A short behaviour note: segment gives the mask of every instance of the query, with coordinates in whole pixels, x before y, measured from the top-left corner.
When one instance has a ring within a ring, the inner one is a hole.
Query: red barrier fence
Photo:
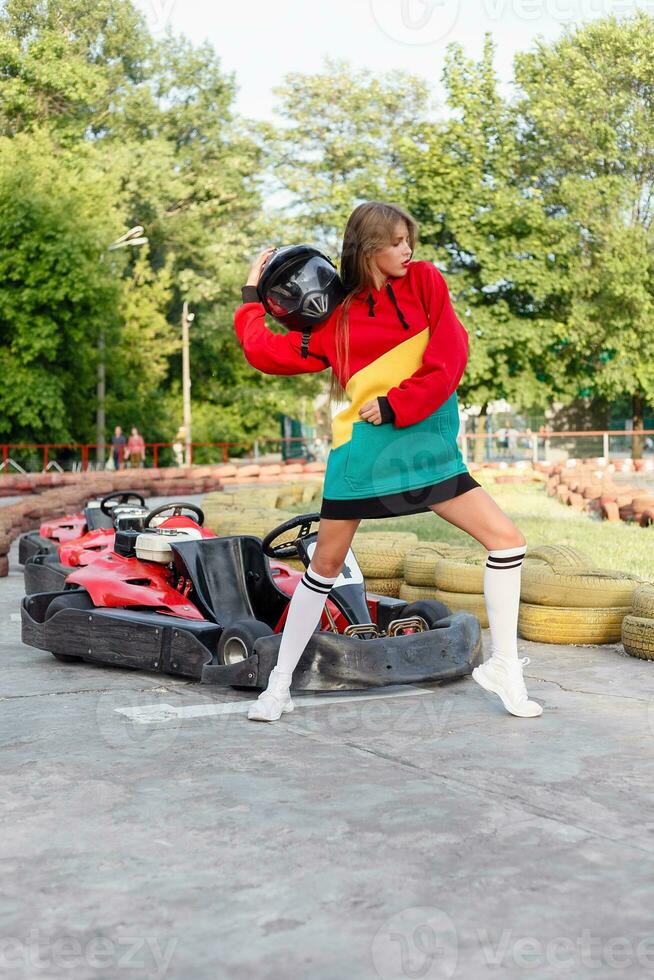
[[[42,470],[46,470],[50,462],[54,460],[54,450],[79,453],[82,471],[88,470],[90,460],[99,447],[95,444],[61,443],[8,443],[0,444],[1,468],[6,472],[11,461],[13,453],[26,451],[39,453],[42,458]],[[212,442],[192,442],[191,447],[191,457],[195,448],[219,448],[222,462],[228,462],[230,450],[250,452],[254,449],[254,443],[222,441]],[[145,444],[147,453],[150,449],[152,453],[152,465],[155,469],[159,464],[159,454],[162,449],[172,449],[175,444],[170,442],[154,442]],[[285,437],[275,440],[259,440],[259,444],[278,446],[282,443],[298,442],[306,444],[307,439],[303,437]],[[110,445],[106,444],[106,450],[110,451]]]
[[[548,458],[552,448],[563,447],[569,456],[580,458],[622,458],[631,456],[634,438],[639,439],[654,435],[654,429],[630,430],[595,430],[518,432],[509,454],[512,459],[524,458],[535,462]],[[6,473],[16,451],[41,454],[43,472],[56,460],[56,450],[79,453],[82,471],[86,471],[97,448],[96,444],[58,443],[10,444],[0,444],[0,469]],[[233,457],[242,452],[251,455],[263,446],[274,447],[277,452],[283,444],[298,443],[306,445],[322,444],[326,453],[330,443],[329,437],[312,440],[298,436],[258,440],[250,442],[222,441],[195,442],[191,444],[191,456],[196,448],[218,448],[221,462],[228,462],[231,449]],[[459,442],[465,456],[473,456],[476,461],[503,460],[507,455],[498,445],[498,432],[467,433],[460,431]],[[175,444],[170,442],[146,442],[146,455],[151,452],[151,465],[156,468],[160,462],[160,454],[163,449],[172,449]],[[480,440],[485,442],[481,456],[475,446]],[[105,450],[111,449],[108,443]]]

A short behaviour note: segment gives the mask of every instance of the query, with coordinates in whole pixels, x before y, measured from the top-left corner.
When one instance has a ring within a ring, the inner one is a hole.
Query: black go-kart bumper
[[[49,592],[24,597],[21,608],[23,642],[61,658],[162,672],[192,678],[208,684],[264,688],[277,659],[282,634],[274,634],[257,639],[250,657],[227,665],[218,661],[217,648],[222,629],[217,623],[191,621],[168,615],[121,609],[65,607],[52,613],[49,603],[62,596],[72,597],[70,592]],[[314,691],[353,690],[398,684],[448,680],[467,675],[482,659],[480,622],[469,613],[456,613],[441,620],[436,627],[424,632],[366,639],[323,631],[313,633],[293,676],[293,689]],[[392,600],[388,613],[392,616]]]
[[[25,565],[27,561],[37,555],[57,555],[58,543],[41,536],[38,531],[31,531],[23,534],[19,539],[18,558],[19,564]]]
[[[77,569],[62,564],[58,559],[58,554],[39,554],[35,555],[25,562],[23,571],[25,594],[29,596],[37,593],[52,592],[58,592],[64,589],[66,577]]]

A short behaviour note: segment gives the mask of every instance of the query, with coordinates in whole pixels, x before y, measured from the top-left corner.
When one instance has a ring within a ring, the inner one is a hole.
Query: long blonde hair
[[[418,233],[418,224],[412,216],[398,205],[374,201],[370,201],[357,206],[350,215],[345,229],[340,264],[340,276],[346,291],[346,297],[339,306],[335,324],[336,356],[338,371],[332,371],[329,394],[329,406],[347,396],[338,376],[348,377],[349,372],[349,321],[348,312],[354,296],[366,287],[370,288],[374,283],[374,253],[392,244],[399,221],[404,221],[407,227],[410,246],[413,253]]]

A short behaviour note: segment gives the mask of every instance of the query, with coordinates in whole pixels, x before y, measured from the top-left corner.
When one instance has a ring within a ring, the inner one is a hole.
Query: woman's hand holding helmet
[[[272,254],[276,249],[271,246],[261,252],[254,261],[248,274],[247,285],[257,286],[260,278],[263,267]]]

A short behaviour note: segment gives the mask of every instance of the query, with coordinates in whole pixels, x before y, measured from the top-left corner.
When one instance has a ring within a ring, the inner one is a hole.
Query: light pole
[[[188,312],[188,302],[184,300],[182,314],[182,379],[183,401],[183,422],[185,433],[185,465],[190,467],[192,460],[192,452],[191,445],[192,441],[191,392],[189,334],[189,327],[194,318],[194,314]]]
[[[98,359],[97,363],[96,418],[96,460],[99,467],[104,467],[106,446],[105,441],[106,411],[106,355],[105,334],[102,328],[98,334],[97,351]],[[144,228],[138,224],[106,247],[108,252],[114,251],[121,248],[141,245],[148,242],[148,238],[142,235]],[[104,261],[104,252],[100,258]]]

